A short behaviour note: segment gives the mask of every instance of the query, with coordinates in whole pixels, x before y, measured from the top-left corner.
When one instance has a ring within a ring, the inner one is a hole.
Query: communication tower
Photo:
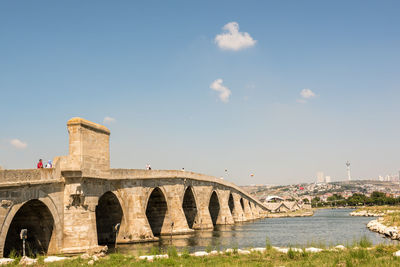
[[[351,179],[350,168],[350,163],[348,160],[346,163],[347,171],[348,181],[352,180]]]

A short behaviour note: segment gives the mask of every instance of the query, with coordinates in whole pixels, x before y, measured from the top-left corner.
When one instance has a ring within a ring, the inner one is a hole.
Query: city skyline
[[[73,117],[81,117],[107,126],[111,131],[111,167],[116,168],[144,168],[149,162],[153,169],[183,169],[223,177],[237,184],[291,184],[316,181],[315,173],[322,170],[334,181],[347,179],[345,161],[351,162],[351,180],[377,178],[383,174],[399,172],[400,162],[398,155],[400,127],[396,122],[400,114],[400,66],[400,19],[397,13],[400,3],[393,1],[378,3],[373,1],[297,2],[256,2],[248,3],[227,1],[192,3],[173,1],[167,3],[150,1],[141,3],[122,1],[112,4],[106,1],[67,2],[37,1],[2,1],[0,7],[0,81],[2,124],[0,135],[0,166],[9,169],[34,168],[39,157],[46,161],[68,153],[66,122]]]

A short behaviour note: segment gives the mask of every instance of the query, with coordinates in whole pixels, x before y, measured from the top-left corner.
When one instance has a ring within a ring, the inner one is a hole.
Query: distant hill
[[[400,196],[400,187],[399,182],[394,182],[371,180],[356,180],[352,181],[340,181],[328,183],[306,183],[287,185],[271,186],[273,185],[257,185],[241,186],[241,188],[260,200],[264,200],[268,196],[274,195],[289,199],[301,199],[304,197],[311,197],[320,196],[326,194],[334,194],[351,195],[354,193],[370,194],[374,191],[382,192],[396,196]]]

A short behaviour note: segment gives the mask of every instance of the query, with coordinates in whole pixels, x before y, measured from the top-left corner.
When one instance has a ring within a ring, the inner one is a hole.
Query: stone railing
[[[9,186],[17,186],[27,184],[39,184],[56,182],[60,180],[59,175],[57,175],[55,168],[50,168],[46,169],[32,169],[10,170],[0,170],[0,187]]]

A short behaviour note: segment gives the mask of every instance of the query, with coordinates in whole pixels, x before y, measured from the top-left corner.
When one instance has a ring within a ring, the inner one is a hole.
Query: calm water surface
[[[228,226],[218,226],[216,230],[202,231],[196,231],[192,234],[169,237],[161,237],[160,241],[140,244],[119,245],[118,250],[123,253],[129,253],[148,252],[154,247],[158,247],[164,249],[169,246],[174,245],[179,251],[186,247],[191,251],[203,250],[207,247],[211,246],[219,249],[236,247],[240,248],[253,247],[264,247],[266,242],[267,236],[273,246],[300,246],[324,244],[326,245],[351,244],[354,240],[358,240],[363,236],[368,237],[374,244],[383,243],[396,242],[370,231],[366,228],[366,224],[375,218],[367,217],[353,217],[348,214],[353,210],[347,209],[336,209],[334,210],[317,210],[313,217],[281,218],[269,218]]]

